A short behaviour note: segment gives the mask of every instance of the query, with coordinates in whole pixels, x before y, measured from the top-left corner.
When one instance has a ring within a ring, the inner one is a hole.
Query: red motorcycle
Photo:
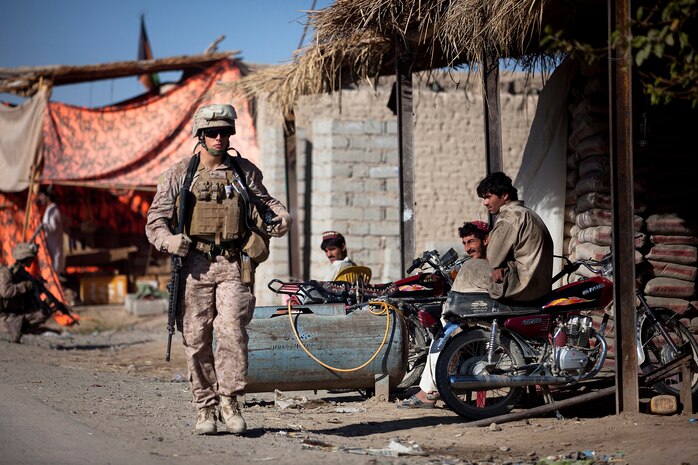
[[[457,414],[471,420],[483,419],[507,413],[517,406],[527,387],[538,386],[549,396],[549,386],[568,387],[597,376],[604,366],[608,350],[604,334],[612,302],[612,265],[610,255],[599,261],[585,260],[572,263],[567,260],[563,269],[552,282],[569,275],[583,266],[599,275],[559,287],[537,303],[498,302],[485,294],[451,292],[444,306],[444,317],[448,322],[434,343],[433,351],[440,351],[435,370],[435,381],[442,400]],[[650,307],[638,289],[637,345],[640,368],[647,374],[681,357],[692,358],[691,388],[694,395],[698,390],[698,343],[676,314],[668,309]],[[661,378],[653,387],[657,391],[678,396],[680,391],[678,374]],[[595,329],[591,315],[595,312],[604,315]]]
[[[418,383],[425,366],[429,347],[434,337],[438,332],[438,325],[434,325],[441,315],[442,307],[459,267],[468,257],[459,259],[456,251],[451,248],[442,257],[436,250],[426,251],[411,264],[405,273],[409,274],[418,269],[423,271],[393,282],[378,284],[366,284],[360,281],[354,283],[335,281],[321,281],[285,282],[275,279],[268,282],[268,288],[278,294],[287,294],[294,305],[333,303],[345,303],[348,312],[365,306],[369,301],[385,301],[397,308],[405,320],[409,351],[406,374],[396,389],[406,389]]]

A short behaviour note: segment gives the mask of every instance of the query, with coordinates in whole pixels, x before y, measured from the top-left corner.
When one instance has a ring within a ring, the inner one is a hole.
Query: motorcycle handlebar
[[[425,264],[430,264],[434,269],[438,268],[432,260],[434,257],[438,257],[438,253],[435,249],[431,251],[425,251],[422,256],[414,260],[410,266],[405,270],[408,275],[412,273],[415,269],[420,268]]]
[[[570,275],[581,267],[583,267],[596,274],[601,275],[606,275],[607,270],[606,269],[611,262],[612,254],[607,254],[599,260],[591,259],[593,258],[576,260],[575,262],[570,261],[567,257],[556,255],[553,257],[564,260],[565,263],[561,271],[554,277],[552,282],[554,283],[565,276]]]

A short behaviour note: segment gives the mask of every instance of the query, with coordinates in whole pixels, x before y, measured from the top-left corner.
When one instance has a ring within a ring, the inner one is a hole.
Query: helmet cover
[[[203,106],[196,111],[194,118],[192,132],[192,137],[197,137],[202,129],[212,128],[229,127],[235,134],[235,120],[237,116],[236,112],[233,106],[228,104],[212,104]]]

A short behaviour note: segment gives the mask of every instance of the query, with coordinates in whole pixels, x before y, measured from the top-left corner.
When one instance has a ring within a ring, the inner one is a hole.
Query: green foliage
[[[698,105],[698,53],[696,53],[698,37],[698,0],[660,0],[650,7],[641,6],[636,9],[630,24],[631,35],[627,38],[618,31],[613,31],[610,39],[611,47],[618,47],[622,40],[629,40],[634,65],[638,73],[643,90],[653,105],[666,104],[674,100],[682,100],[691,102],[694,108]],[[595,64],[608,59],[608,48],[594,49],[588,44],[564,38],[564,31],[553,31],[547,26],[541,43],[549,50],[573,55],[590,64]]]

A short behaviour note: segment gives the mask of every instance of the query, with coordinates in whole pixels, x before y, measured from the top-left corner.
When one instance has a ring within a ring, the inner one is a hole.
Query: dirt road
[[[182,350],[177,339],[171,364],[164,363],[166,317],[136,318],[119,307],[96,307],[81,309],[82,323],[76,332],[25,336],[21,345],[9,343],[6,333],[0,335],[0,464],[180,464],[211,463],[317,465],[335,461],[345,464],[459,464],[550,463],[562,457],[587,459],[577,463],[698,464],[698,424],[687,415],[658,416],[626,413],[617,416],[609,403],[588,404],[576,410],[563,411],[564,421],[553,418],[533,419],[480,428],[470,427],[445,407],[428,410],[397,410],[394,404],[365,399],[356,393],[301,392],[283,393],[296,401],[284,409],[274,402],[274,393],[248,393],[243,413],[250,429],[245,437],[222,434],[203,438],[193,433],[195,411],[191,405]]]

